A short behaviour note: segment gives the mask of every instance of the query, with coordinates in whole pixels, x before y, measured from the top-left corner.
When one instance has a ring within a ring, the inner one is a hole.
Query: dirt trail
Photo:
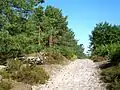
[[[62,69],[48,81],[49,82],[41,86],[33,87],[33,90],[106,90],[102,85],[102,83],[100,83],[98,69],[96,68],[96,64],[92,61],[88,59],[80,59],[76,60],[68,65],[67,65]]]

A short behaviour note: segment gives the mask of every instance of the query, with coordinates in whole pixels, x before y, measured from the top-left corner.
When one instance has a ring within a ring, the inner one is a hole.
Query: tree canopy
[[[111,62],[117,63],[117,65],[119,61],[120,63],[119,57],[120,59],[120,26],[118,25],[112,25],[106,22],[104,23],[102,23],[96,24],[96,26],[92,32],[92,35],[90,35],[90,39],[91,43],[90,45],[92,56],[95,55],[101,56],[103,57],[107,56]]]
[[[13,58],[19,56],[19,54],[24,53],[26,54],[30,53],[34,53],[39,52],[47,48],[52,48],[60,53],[66,57],[71,57],[75,55],[76,55],[79,57],[80,57],[85,54],[83,54],[83,48],[82,46],[77,44],[77,40],[75,40],[74,35],[75,37],[74,33],[68,26],[67,16],[63,16],[62,12],[63,11],[59,9],[52,6],[42,7],[42,5],[40,4],[44,3],[44,0],[3,0],[5,1],[0,1],[0,44],[0,61],[4,62],[3,61],[9,58]],[[70,53],[69,55],[67,54]]]
[[[105,46],[107,44],[120,43],[120,26],[114,25],[108,24],[110,23],[104,22],[105,23],[101,22],[103,23],[96,24],[96,26],[92,32],[92,35],[90,35],[90,42],[91,40],[90,46],[91,46],[93,51],[98,47],[104,45]]]

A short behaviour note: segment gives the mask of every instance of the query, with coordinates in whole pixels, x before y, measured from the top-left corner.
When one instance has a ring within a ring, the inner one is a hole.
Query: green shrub
[[[7,58],[3,57],[1,57],[2,55],[0,57],[0,65],[6,65],[7,61]]]
[[[5,79],[9,79],[10,77],[10,73],[8,71],[4,70],[0,70],[0,75]]]
[[[120,90],[120,79],[116,78],[113,83],[112,81],[107,87],[108,90]]]
[[[77,55],[73,55],[72,59],[70,60],[74,60],[78,59]]]
[[[19,60],[9,60],[7,63],[7,67],[0,71],[0,75],[4,76],[2,77],[5,78],[10,78],[12,73],[19,71],[21,67],[23,64],[23,62]]]
[[[12,72],[20,70],[20,69],[23,64],[23,62],[19,60],[9,60],[7,66],[6,70],[11,73]]]
[[[0,84],[0,90],[10,90],[12,88],[12,84],[8,81],[1,81]]]
[[[111,53],[110,58],[110,62],[116,65],[120,63],[120,48],[117,48],[116,51]]]
[[[17,81],[26,83],[31,84],[36,84],[37,83],[44,84],[46,81],[47,80],[49,79],[49,75],[47,74],[43,68],[39,67],[32,67],[32,68],[28,65],[25,67],[24,67],[16,73],[12,73],[11,77],[12,77],[13,80],[17,80]]]
[[[65,57],[63,57],[60,53],[56,52],[47,52],[45,56],[46,57],[45,64],[59,64],[63,63],[64,59],[65,61]]]
[[[104,68],[101,74],[102,76],[106,76],[102,78],[104,79],[102,80],[105,80],[105,82],[113,82],[117,76],[118,77],[120,74],[120,67],[116,66],[115,66],[105,69]]]
[[[43,62],[46,64],[62,64],[66,59],[60,51],[60,49],[56,47],[51,47],[53,48],[47,48],[43,50],[45,51],[43,51],[45,55],[44,55],[46,58],[47,59]]]
[[[33,44],[30,45],[25,48],[25,53],[30,54],[28,53],[33,53],[41,51],[42,47],[43,49],[42,45],[35,44],[31,45]]]
[[[109,90],[120,90],[120,67],[118,66],[114,66],[103,70],[101,74],[102,76],[101,80],[102,79],[105,83],[108,83],[107,88]]]
[[[69,59],[69,60],[73,58],[74,54],[74,52],[68,47],[61,47],[60,49],[60,53],[68,59]]]
[[[28,64],[24,65],[23,64],[21,61],[17,60],[12,60],[8,62],[8,64],[7,68],[2,70],[1,72],[0,70],[0,75],[2,75],[4,79],[5,78],[10,78],[14,80],[16,80],[20,82],[23,82],[29,84],[35,84],[40,83],[41,84],[45,83],[45,81],[49,79],[49,75],[45,71],[43,68],[39,67],[35,66],[37,65],[32,65]]]
[[[115,43],[113,44],[102,45],[98,47],[94,50],[93,55],[101,56],[106,57],[104,56],[108,56],[108,59],[111,63],[116,64],[120,62],[120,44]]]
[[[104,61],[108,58],[104,57],[95,55],[89,58],[91,59],[95,62],[99,62]]]
[[[103,57],[107,55],[108,55],[108,47],[104,45],[102,45],[98,47],[93,51],[92,55],[93,54],[94,55],[103,56]]]

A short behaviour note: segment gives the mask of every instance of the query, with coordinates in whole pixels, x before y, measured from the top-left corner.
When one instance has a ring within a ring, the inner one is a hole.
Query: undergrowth
[[[0,76],[1,74],[3,78],[5,78],[10,79],[8,78],[15,80],[19,82],[23,82],[29,84],[35,84],[39,83],[40,84],[44,84],[46,81],[47,80],[49,79],[49,76],[42,67],[38,67],[35,65],[26,64],[22,64],[22,61],[16,60],[12,60],[10,61],[9,62],[7,68],[3,69],[5,70],[0,71]]]
[[[110,67],[102,70],[102,74],[101,72],[102,78],[101,78],[106,84],[107,82],[107,89],[110,90],[120,90],[120,66],[112,66],[114,67]]]
[[[12,86],[11,82],[7,81],[0,81],[0,90],[9,90],[13,87]]]

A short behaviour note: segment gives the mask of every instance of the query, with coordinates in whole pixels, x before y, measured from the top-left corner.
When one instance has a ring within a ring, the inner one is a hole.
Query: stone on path
[[[56,74],[58,75],[56,75],[49,80],[46,84],[38,86],[34,86],[33,90],[106,90],[105,87],[102,86],[102,82],[101,84],[99,78],[98,68],[96,68],[96,64],[91,60],[87,59],[79,59],[73,62],[68,65],[67,65]]]

